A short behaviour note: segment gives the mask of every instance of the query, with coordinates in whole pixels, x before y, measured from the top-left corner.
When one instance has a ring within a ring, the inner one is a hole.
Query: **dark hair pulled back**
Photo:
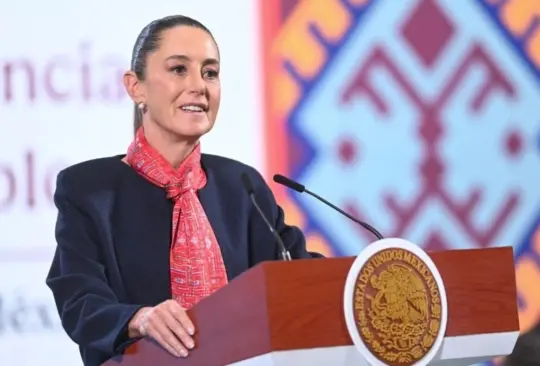
[[[200,22],[190,17],[179,15],[174,15],[158,19],[153,21],[143,28],[136,40],[132,53],[131,66],[131,70],[135,73],[139,80],[145,80],[147,63],[148,56],[159,48],[162,33],[166,30],[180,26],[194,27],[205,31],[213,38],[212,34],[208,28]],[[136,132],[142,123],[142,114],[137,105],[135,103],[134,110],[134,129]]]

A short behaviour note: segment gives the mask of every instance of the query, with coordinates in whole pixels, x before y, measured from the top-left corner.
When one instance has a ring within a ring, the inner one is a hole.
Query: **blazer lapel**
[[[223,206],[218,193],[218,184],[211,169],[205,169],[208,167],[204,167],[207,175],[207,185],[198,191],[199,198],[214,232],[215,235],[220,247],[224,263],[226,267],[228,279],[230,280],[236,276],[239,270],[235,259],[231,241],[222,216],[223,214],[221,210]]]
[[[114,241],[116,245],[117,256],[128,293],[133,297],[140,297],[139,301],[143,304],[148,303],[156,304],[171,298],[170,285],[170,248],[172,232],[172,201],[168,200],[163,189],[152,184],[133,171],[131,175],[126,178],[119,194],[118,207],[123,209],[114,217]]]

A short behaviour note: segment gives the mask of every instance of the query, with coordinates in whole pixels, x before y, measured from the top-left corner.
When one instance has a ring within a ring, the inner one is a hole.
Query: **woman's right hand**
[[[188,349],[194,348],[194,341],[192,336],[195,332],[194,325],[183,308],[174,300],[168,300],[154,307],[148,307],[140,309],[134,316],[129,324],[130,337],[147,336],[152,338],[156,341],[169,352],[177,357],[186,357],[188,354]]]

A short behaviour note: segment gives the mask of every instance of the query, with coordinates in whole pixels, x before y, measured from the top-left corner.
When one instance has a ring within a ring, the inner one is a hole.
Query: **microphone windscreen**
[[[296,191],[301,193],[305,191],[305,186],[290,179],[282,175],[278,174],[277,174],[273,176],[273,179],[276,183],[281,184]]]

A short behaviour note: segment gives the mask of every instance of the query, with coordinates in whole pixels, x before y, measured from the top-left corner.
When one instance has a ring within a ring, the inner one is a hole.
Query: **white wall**
[[[203,151],[225,155],[263,169],[263,151],[261,131],[258,43],[258,19],[257,2],[252,0],[220,1],[216,0],[178,1],[103,0],[83,1],[52,0],[48,1],[17,0],[0,2],[0,213],[0,365],[80,365],[78,351],[61,329],[51,295],[44,282],[54,247],[54,225],[56,214],[51,198],[58,169],[91,158],[124,153],[132,136],[132,105],[121,86],[121,74],[129,65],[132,46],[140,30],[153,19],[172,14],[182,14],[197,18],[212,30],[220,46],[222,58],[222,105],[215,128],[203,141]],[[35,84],[33,96],[30,79]]]

